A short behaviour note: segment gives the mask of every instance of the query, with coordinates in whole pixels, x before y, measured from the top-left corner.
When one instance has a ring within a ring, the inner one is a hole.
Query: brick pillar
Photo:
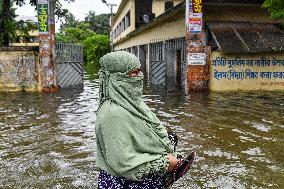
[[[211,47],[196,46],[196,43],[201,43],[202,45],[201,39],[202,35],[201,33],[197,35],[193,35],[187,34],[186,41],[187,49],[186,47],[187,57],[187,73],[186,71],[187,77],[187,94],[191,91],[205,91],[209,90],[209,77],[210,79],[209,70],[209,63],[211,51]],[[206,62],[205,65],[189,65],[189,56],[195,53],[199,53],[203,54],[204,53],[206,58]]]
[[[209,90],[209,66],[208,61],[210,60],[209,56],[210,56],[210,47],[204,47],[202,43],[202,26],[203,28],[202,19],[202,0],[187,0],[186,7],[186,25],[187,23],[186,32],[186,52],[187,68],[186,75],[187,79],[186,90],[186,94],[187,94],[193,91],[205,91]]]
[[[39,41],[39,57],[41,81],[42,92],[57,92],[58,90],[56,74],[55,50],[55,31],[54,12],[55,0],[38,0],[38,19]]]

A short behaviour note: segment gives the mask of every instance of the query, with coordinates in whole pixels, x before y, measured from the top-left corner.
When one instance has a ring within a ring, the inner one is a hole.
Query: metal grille
[[[186,70],[187,66],[186,57],[186,49],[184,48],[182,49],[181,50],[181,62],[182,66],[181,64],[182,78],[181,76],[182,81],[181,83],[183,91],[185,91],[186,83]]]
[[[150,57],[151,67],[150,72],[152,83],[157,85],[166,86],[166,81],[167,77],[166,72],[166,62],[165,58],[166,58],[165,54],[170,50],[181,50],[181,69],[182,74],[181,79],[182,77],[181,85],[182,83],[182,89],[185,90],[186,76],[186,55],[185,42],[185,38],[177,38],[173,39],[167,40],[163,42],[153,43],[150,44]]]
[[[165,52],[165,46],[163,42],[160,42],[156,43],[150,44],[150,55],[151,61],[150,59],[151,64],[151,68],[150,72],[152,83],[152,84],[165,86],[166,82],[166,71]]]
[[[181,72],[182,74],[181,79],[182,77],[181,86],[184,91],[185,90],[186,72],[186,52],[185,43],[185,39],[184,37],[182,38],[178,38],[172,39],[165,41],[165,47],[166,51],[169,50],[181,50]]]
[[[184,49],[185,47],[185,38],[174,38],[176,39],[172,39],[165,41],[165,46],[166,50],[173,50]]]
[[[80,45],[69,44],[57,43],[56,45],[57,67],[57,77],[58,85],[62,88],[73,87],[71,86],[81,85],[83,82],[83,47]]]

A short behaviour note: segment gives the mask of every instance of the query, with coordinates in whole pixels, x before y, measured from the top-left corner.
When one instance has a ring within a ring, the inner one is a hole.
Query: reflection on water
[[[77,89],[66,91],[62,91],[57,94],[50,94],[46,95],[38,94],[10,93],[4,93],[0,94],[0,170],[0,188],[64,188],[85,187],[89,188],[96,185],[95,179],[97,172],[95,165],[95,137],[94,133],[95,123],[95,112],[97,108],[98,90],[96,83],[86,80],[84,84],[84,89]]]
[[[175,188],[284,188],[284,144],[283,140],[284,136],[284,93],[212,93],[208,95],[203,95],[197,94],[186,97],[171,95],[149,95],[144,98],[147,102],[159,116],[167,127],[177,133],[180,138],[179,149],[179,153],[185,153],[193,149],[197,151],[197,160],[190,174],[180,182],[176,183]],[[153,90],[147,93],[152,94]]]
[[[185,97],[174,94],[166,94],[154,90],[148,87],[145,91],[145,101],[159,117],[169,130],[176,132],[180,139],[178,153],[184,154],[192,150],[197,150],[197,158],[193,168],[187,176],[175,184],[173,188],[284,188],[284,141],[284,93],[232,93],[201,95],[196,94]],[[0,93],[0,188],[96,188],[96,182],[97,170],[95,166],[96,151],[94,130],[98,96],[98,81],[86,77],[84,84],[84,88],[65,91],[55,94]]]

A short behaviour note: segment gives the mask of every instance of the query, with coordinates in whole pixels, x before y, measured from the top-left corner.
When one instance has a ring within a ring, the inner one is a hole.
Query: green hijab
[[[173,147],[169,141],[167,131],[161,124],[159,120],[146,104],[142,101],[143,80],[143,76],[128,77],[127,72],[140,68],[140,63],[137,57],[130,53],[121,51],[106,54],[100,59],[101,69],[99,72],[100,90],[99,108],[97,112],[96,128],[97,150],[97,166],[114,176],[124,177],[130,180],[142,180],[138,175],[146,164],[158,160],[169,153],[173,153]]]

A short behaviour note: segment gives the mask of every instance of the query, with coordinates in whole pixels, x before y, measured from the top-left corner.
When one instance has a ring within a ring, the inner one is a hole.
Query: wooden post
[[[187,80],[186,85],[186,95],[191,91],[207,91],[209,88],[209,68],[208,64],[210,51],[208,51],[208,48],[203,46],[202,42],[203,14],[203,0],[186,0],[186,59],[187,63],[186,80]]]
[[[55,49],[55,27],[54,16],[55,0],[39,0],[37,5],[38,9],[38,20],[39,42],[39,56],[41,80],[41,86],[43,92],[57,92],[58,90],[56,74]]]

